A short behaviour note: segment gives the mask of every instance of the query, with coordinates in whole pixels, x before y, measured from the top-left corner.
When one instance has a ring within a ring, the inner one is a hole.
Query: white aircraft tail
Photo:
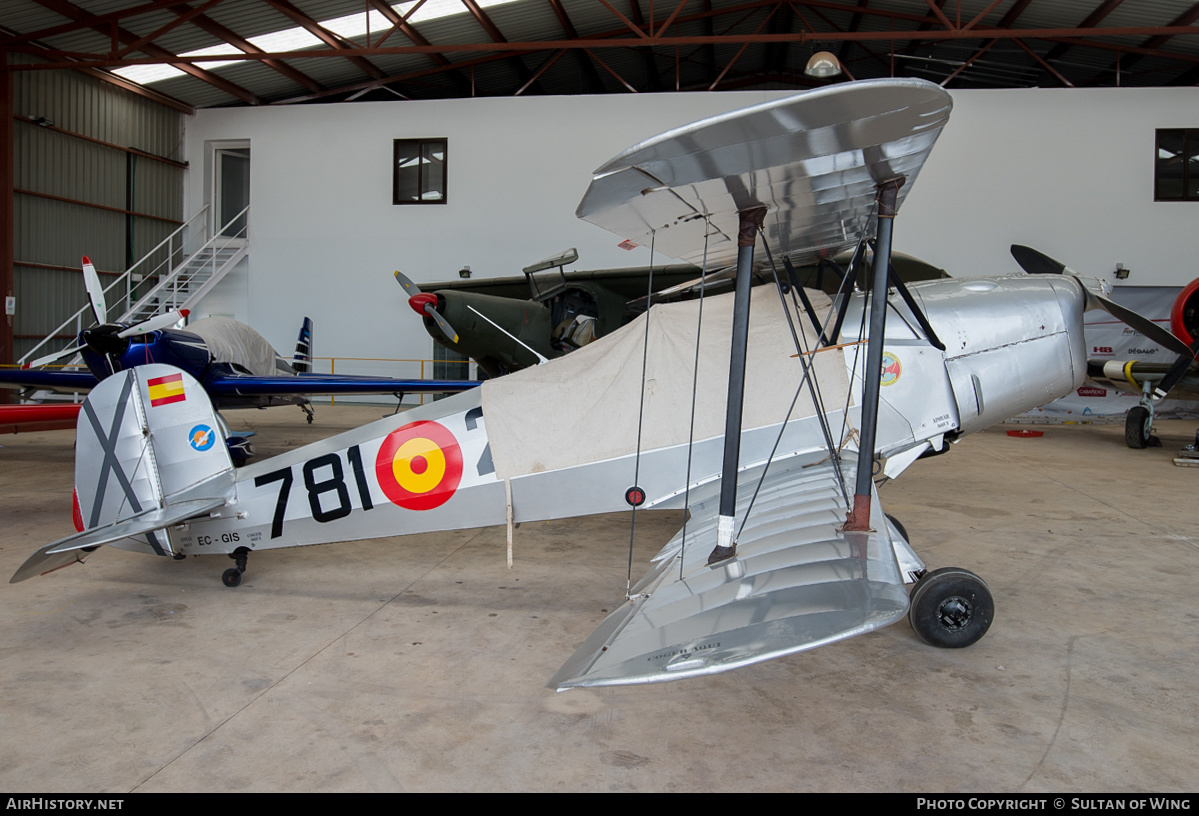
[[[41,548],[12,577],[12,583],[78,561],[78,551],[132,538],[121,546],[166,555],[176,554],[165,528],[223,506],[234,495],[233,464],[220,431],[222,426],[202,386],[188,374],[168,365],[150,364],[120,372],[102,381],[91,393],[80,412],[77,428],[75,486],[82,532]]]

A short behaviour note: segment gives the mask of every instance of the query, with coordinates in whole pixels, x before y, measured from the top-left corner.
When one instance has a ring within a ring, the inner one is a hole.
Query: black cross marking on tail
[[[112,473],[134,512],[141,512],[142,508],[127,476],[120,466],[115,450],[124,414],[128,405],[135,375],[126,376],[109,431],[105,433],[89,399],[83,403],[83,408],[99,444],[104,453],[104,458],[97,483],[95,499],[91,511],[88,529],[96,527],[99,522],[99,516],[107,488],[108,474]],[[157,555],[168,554],[159,542],[156,532],[149,532],[145,537]]]

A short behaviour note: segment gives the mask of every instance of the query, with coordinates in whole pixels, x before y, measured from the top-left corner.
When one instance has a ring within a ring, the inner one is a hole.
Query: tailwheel
[[[960,648],[969,646],[981,639],[990,627],[994,612],[993,598],[985,582],[975,574],[961,568],[943,568],[926,573],[916,584],[910,594],[908,618],[913,630],[926,643],[941,648]]]
[[[246,571],[249,549],[244,547],[239,547],[234,552],[229,554],[230,558],[235,560],[236,567],[230,568],[224,571],[222,575],[222,583],[226,586],[232,588],[239,586],[242,581],[243,573]]]

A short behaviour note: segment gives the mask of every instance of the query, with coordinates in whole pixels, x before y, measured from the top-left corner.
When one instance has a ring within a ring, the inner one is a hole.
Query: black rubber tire
[[[1134,449],[1143,449],[1149,446],[1151,435],[1151,417],[1148,409],[1143,406],[1139,405],[1130,409],[1126,417],[1125,430],[1125,439],[1128,447]]]
[[[927,573],[914,585],[909,598],[909,621],[917,636],[926,643],[941,648],[963,648],[971,645],[983,637],[990,627],[994,616],[994,601],[986,583],[972,572],[958,568],[942,568]]]
[[[242,571],[236,568],[229,568],[222,573],[222,583],[226,586],[232,588],[239,586],[242,581]]]

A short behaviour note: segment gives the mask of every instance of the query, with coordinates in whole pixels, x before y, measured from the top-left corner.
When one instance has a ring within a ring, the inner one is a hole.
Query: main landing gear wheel
[[[1151,434],[1152,418],[1149,410],[1141,404],[1130,409],[1126,417],[1125,430],[1125,439],[1128,447],[1134,449],[1143,449],[1150,446],[1152,438]]]
[[[985,582],[975,574],[960,568],[943,568],[926,573],[916,584],[910,594],[908,618],[913,630],[925,642],[939,648],[964,648],[980,640],[990,627],[994,612],[993,598]]]
[[[235,560],[236,567],[227,569],[222,575],[222,583],[226,586],[232,588],[239,586],[242,581],[243,574],[246,569],[249,549],[242,547],[238,547],[234,552],[229,554],[230,558]]]

